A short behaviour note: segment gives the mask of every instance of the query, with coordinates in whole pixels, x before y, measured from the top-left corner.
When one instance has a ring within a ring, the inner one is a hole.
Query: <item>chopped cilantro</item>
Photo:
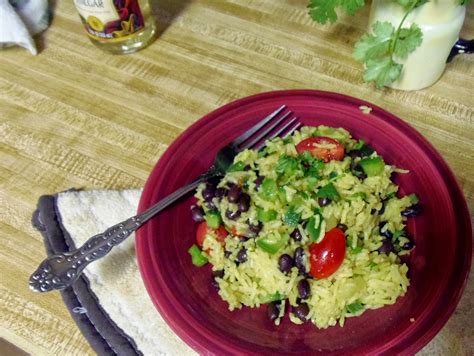
[[[290,226],[295,227],[297,226],[300,220],[301,216],[301,214],[297,212],[295,207],[291,206],[289,209],[286,213],[283,218],[283,220],[286,224]]]
[[[355,314],[360,311],[365,309],[363,304],[359,302],[355,302],[357,303],[353,303],[346,306],[348,312],[352,314]]]
[[[328,184],[320,188],[316,196],[319,198],[328,198],[334,201],[339,200],[340,196],[333,184],[334,183],[328,183]]]

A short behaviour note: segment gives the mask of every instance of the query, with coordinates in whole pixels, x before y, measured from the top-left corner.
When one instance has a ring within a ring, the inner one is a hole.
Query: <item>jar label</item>
[[[74,0],[75,5],[80,15],[82,21],[89,35],[95,39],[100,40],[105,40],[108,42],[116,40],[122,40],[126,37],[144,29],[144,21],[137,0]]]

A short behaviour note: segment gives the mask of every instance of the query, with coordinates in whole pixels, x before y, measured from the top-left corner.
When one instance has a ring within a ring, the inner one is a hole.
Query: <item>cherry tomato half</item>
[[[207,222],[204,221],[199,224],[196,231],[196,241],[199,247],[202,249],[205,237],[208,232],[213,232],[217,235],[217,240],[223,244],[224,244],[225,238],[227,237],[228,233],[222,225],[215,229],[208,227]]]
[[[344,232],[340,229],[336,227],[327,232],[326,233],[323,239],[320,243],[314,243],[309,246],[310,258],[310,274],[314,277],[319,279],[326,278],[336,272],[344,260],[346,248],[346,242]]]
[[[335,139],[328,137],[321,136],[317,137],[312,137],[304,140],[297,144],[296,147],[297,152],[300,154],[306,151],[310,152],[312,156],[322,160],[327,163],[332,160],[343,160],[344,156],[344,146]]]

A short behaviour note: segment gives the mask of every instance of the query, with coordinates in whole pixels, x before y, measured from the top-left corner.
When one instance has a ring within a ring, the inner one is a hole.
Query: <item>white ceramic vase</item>
[[[403,27],[409,27],[414,22],[420,27],[423,33],[423,42],[406,60],[396,60],[404,66],[400,78],[388,86],[396,89],[407,90],[418,90],[434,84],[441,76],[445,68],[447,59],[453,46],[459,38],[459,34],[464,21],[466,11],[465,6],[460,6],[458,0],[432,0],[414,10],[407,18]],[[369,23],[370,29],[375,21],[387,21],[391,23],[397,28],[405,13],[404,9],[392,0],[373,0],[371,10]]]

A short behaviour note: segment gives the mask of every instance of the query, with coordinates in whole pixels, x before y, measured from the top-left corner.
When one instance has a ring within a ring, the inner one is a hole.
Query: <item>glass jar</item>
[[[403,27],[410,27],[412,23],[416,23],[420,28],[423,34],[422,44],[404,60],[396,59],[400,63],[404,65],[400,78],[388,86],[393,88],[405,90],[418,90],[434,84],[441,76],[445,68],[447,60],[451,50],[458,39],[460,31],[464,21],[466,11],[465,6],[459,5],[459,0],[435,0],[426,3],[412,11],[404,23]],[[392,0],[373,0],[370,15],[369,26],[378,21],[383,22],[387,21],[391,23],[397,28],[405,14],[405,9]]]
[[[134,52],[145,47],[153,41],[156,36],[157,31],[155,21],[150,4],[149,0],[73,0],[78,11],[88,36],[92,43],[103,50],[116,54],[125,54]]]

